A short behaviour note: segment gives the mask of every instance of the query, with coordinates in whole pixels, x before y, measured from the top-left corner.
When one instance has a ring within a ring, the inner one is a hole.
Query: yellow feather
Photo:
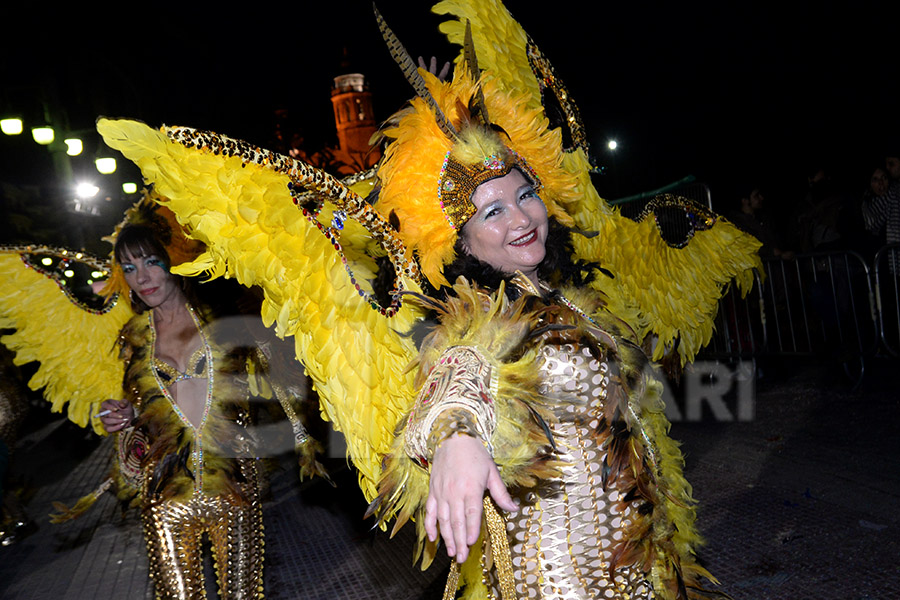
[[[28,383],[32,390],[44,389],[44,397],[51,402],[53,412],[62,412],[66,407],[69,420],[83,427],[90,425],[98,434],[106,435],[98,419],[90,419],[102,401],[112,398],[121,398],[123,370],[116,343],[120,329],[133,314],[127,302],[119,301],[111,311],[98,315],[83,310],[69,300],[54,281],[26,266],[20,256],[26,248],[0,250],[0,328],[16,329],[14,333],[4,336],[0,341],[16,354],[16,365],[39,360],[40,366]]]

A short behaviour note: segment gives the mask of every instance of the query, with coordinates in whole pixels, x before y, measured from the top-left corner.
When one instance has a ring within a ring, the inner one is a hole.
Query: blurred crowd
[[[768,202],[766,198],[770,193],[761,183],[751,182],[737,192],[733,209],[723,211],[735,225],[758,238],[763,244],[761,255],[764,259],[791,258],[797,253],[828,251],[853,251],[859,253],[867,262],[871,262],[878,250],[887,244],[900,243],[900,148],[894,148],[873,162],[863,175],[853,175],[827,165],[815,164],[806,172],[806,190],[774,190],[775,202]]]

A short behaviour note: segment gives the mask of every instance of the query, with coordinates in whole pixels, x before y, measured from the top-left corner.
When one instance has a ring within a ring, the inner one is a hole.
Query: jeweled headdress
[[[501,92],[488,75],[478,76],[473,59],[467,59],[468,65],[457,65],[452,82],[443,82],[425,70],[412,74],[409,68],[403,67],[409,79],[419,78],[420,83],[413,82],[418,94],[409,107],[393,116],[383,133],[390,140],[379,172],[382,188],[376,208],[400,225],[399,236],[418,258],[423,273],[436,288],[447,284],[442,268],[456,257],[454,247],[460,230],[476,210],[470,199],[477,186],[517,168],[534,184],[545,204],[549,214],[565,225],[573,225],[565,207],[575,200],[576,178],[562,168],[561,133],[547,128],[549,123],[540,109],[527,109],[523,99]],[[396,60],[405,66],[394,50],[401,45],[388,41]]]
[[[438,201],[450,226],[458,231],[477,211],[471,199],[478,186],[492,179],[504,176],[517,167],[534,185],[536,192],[540,192],[542,186],[536,174],[524,160],[516,153],[494,137],[475,141],[470,139],[484,134],[480,127],[470,127],[463,131],[462,139],[446,154],[438,180],[437,193]]]

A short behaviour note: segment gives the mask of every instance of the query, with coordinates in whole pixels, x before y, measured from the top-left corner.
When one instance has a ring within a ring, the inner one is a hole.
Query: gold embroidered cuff
[[[496,371],[482,354],[473,346],[455,346],[446,350],[432,369],[419,393],[409,417],[405,441],[406,453],[420,465],[427,468],[431,461],[435,449],[447,438],[457,433],[461,433],[481,439],[492,453],[491,441],[496,425],[495,400],[498,383]]]
[[[489,453],[493,456],[493,448],[482,432],[483,428],[479,423],[476,411],[460,407],[453,407],[440,412],[431,429],[426,441],[427,456],[430,460],[443,442],[454,435],[461,434],[480,439]]]

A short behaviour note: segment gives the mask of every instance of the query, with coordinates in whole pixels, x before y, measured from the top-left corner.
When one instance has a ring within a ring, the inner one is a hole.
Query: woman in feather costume
[[[307,383],[296,368],[284,365],[275,341],[261,327],[259,317],[248,316],[248,306],[258,311],[257,299],[238,286],[195,286],[193,280],[171,274],[172,267],[197,257],[206,248],[188,237],[154,191],[150,191],[133,207],[108,241],[115,243],[111,263],[70,250],[37,246],[0,247],[0,328],[13,331],[0,339],[15,355],[15,364],[40,363],[28,386],[41,390],[56,412],[67,409],[69,420],[102,434],[112,432],[116,456],[111,473],[94,492],[79,499],[71,508],[57,502],[50,522],[63,522],[83,514],[106,490],[113,489],[124,506],[139,507],[149,556],[149,570],[159,598],[206,598],[200,542],[205,535],[211,543],[221,598],[262,598],[263,531],[253,421],[257,413],[249,399],[277,399],[291,425],[302,478],[314,475],[329,477],[315,457],[320,445],[306,432],[297,402],[307,396]],[[62,271],[77,262],[109,278],[93,287],[106,301],[85,300],[67,287]]]
[[[206,598],[201,549],[203,534],[209,535],[216,568],[220,598],[262,598],[263,533],[259,477],[251,433],[246,429],[252,424],[248,388],[248,361],[265,371],[266,357],[246,340],[245,330],[220,326],[207,306],[198,301],[188,281],[170,272],[171,259],[161,236],[173,237],[159,218],[144,225],[126,225],[116,234],[113,281],[124,279],[136,315],[121,330],[119,341],[125,368],[123,400],[104,400],[100,418],[107,432],[127,432],[146,439],[145,454],[139,458],[139,470],[130,475],[140,487],[139,502],[150,567],[158,598]],[[314,457],[316,446],[299,421],[286,391],[269,380],[294,428],[296,446],[301,456],[301,476],[324,472]]]
[[[250,449],[250,437],[242,426],[248,419],[247,395],[238,388],[243,357],[217,348],[202,327],[205,317],[187,300],[180,278],[169,273],[170,261],[164,247],[148,227],[126,226],[118,235],[114,255],[129,288],[133,307],[138,314],[124,326],[120,337],[121,353],[126,365],[123,400],[106,400],[101,406],[107,414],[99,417],[110,434],[131,425],[146,434],[149,443],[148,454],[142,462],[141,518],[147,544],[151,575],[160,598],[205,598],[201,549],[202,535],[208,532],[216,561],[222,598],[255,598],[262,585],[262,523],[258,475]]]
[[[572,259],[572,220],[565,210],[577,185],[561,166],[560,137],[487,80],[477,81],[460,67],[449,85],[424,75],[439,112],[418,98],[384,132],[389,138],[377,208],[396,217],[400,236],[418,255],[434,294],[418,298],[434,317],[420,348],[416,384],[419,393],[400,430],[371,510],[379,515],[413,516],[424,527],[429,545],[441,538],[461,569],[471,597],[610,598],[687,598],[700,593],[696,578],[707,573],[695,562],[694,506],[676,445],[669,439],[658,384],[633,330],[609,310],[601,291],[608,276],[594,263]],[[438,127],[443,117],[451,136]],[[493,503],[509,513],[502,518]]]

